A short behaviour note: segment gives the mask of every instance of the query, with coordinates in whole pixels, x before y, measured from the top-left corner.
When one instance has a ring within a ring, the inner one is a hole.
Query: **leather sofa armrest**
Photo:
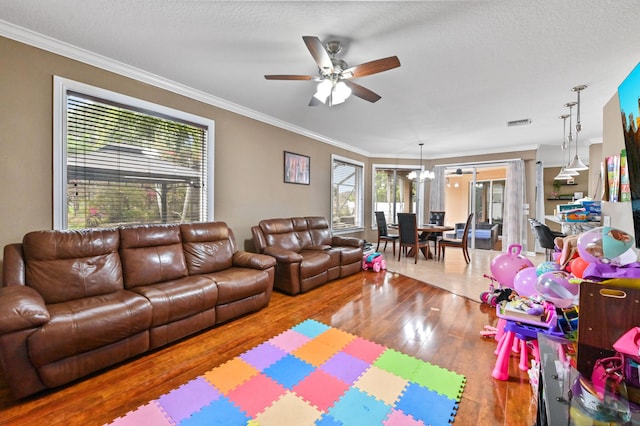
[[[332,246],[342,246],[363,247],[364,245],[364,240],[354,237],[333,236],[332,241]]]
[[[50,320],[50,315],[43,299],[37,291],[29,287],[21,286],[0,287],[0,333],[7,333],[25,329],[44,324]]]
[[[244,251],[237,251],[233,256],[233,261],[232,259],[233,266],[247,268],[262,270],[267,269],[276,265],[276,260],[274,257],[262,254],[251,253]]]
[[[277,247],[266,247],[264,251],[265,255],[273,256],[279,263],[291,263],[302,262],[303,258],[300,254],[293,251],[288,250]]]
[[[23,255],[22,244],[20,243],[12,243],[14,244],[9,244],[4,247],[3,272],[3,276],[4,286],[12,286],[16,285],[23,286],[25,285],[25,264]]]
[[[264,251],[267,246],[266,240],[262,231],[260,227],[258,226],[254,226],[252,227],[251,228],[251,232],[253,237],[254,243],[257,253],[264,253]]]

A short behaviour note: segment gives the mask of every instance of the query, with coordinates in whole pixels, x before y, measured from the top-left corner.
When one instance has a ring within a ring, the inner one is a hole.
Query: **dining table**
[[[451,226],[444,225],[430,224],[424,224],[422,225],[418,225],[417,230],[420,236],[420,240],[426,240],[433,233],[441,233],[454,230],[455,228]],[[434,259],[434,254],[430,250],[430,246],[420,248],[426,259]]]
[[[430,234],[435,233],[441,233],[454,230],[455,228],[451,226],[444,225],[430,224],[421,224],[417,226],[417,230],[419,234],[419,238],[422,240],[426,240]],[[434,259],[434,254],[430,250],[430,246],[420,248],[426,260],[427,259]],[[407,254],[407,257],[411,257],[413,255],[412,251],[412,247]],[[398,229],[396,224],[388,226],[393,229]]]

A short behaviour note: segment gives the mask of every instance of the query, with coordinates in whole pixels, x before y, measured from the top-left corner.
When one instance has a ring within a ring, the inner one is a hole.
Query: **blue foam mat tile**
[[[346,425],[355,426],[367,426],[381,424],[390,412],[392,407],[366,393],[352,387],[328,410],[329,414],[338,421]]]
[[[180,426],[234,426],[247,424],[250,419],[245,413],[236,406],[227,398],[223,396],[200,410],[194,413],[189,417],[180,422]]]
[[[331,328],[324,324],[314,320],[305,320],[291,329],[310,338],[314,338]]]
[[[262,371],[264,374],[277,382],[286,388],[291,389],[315,370],[315,367],[292,355],[287,355]]]
[[[324,414],[321,419],[315,422],[315,426],[343,426],[343,423],[337,420],[330,415],[328,414]]]
[[[458,408],[458,402],[436,392],[413,383],[409,384],[397,402],[395,408],[400,410],[417,420],[422,421],[426,424],[434,426],[441,425],[448,425],[453,422],[456,413]]]

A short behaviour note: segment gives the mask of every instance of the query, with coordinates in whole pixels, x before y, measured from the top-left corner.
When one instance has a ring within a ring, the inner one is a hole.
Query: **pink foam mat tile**
[[[367,340],[360,337],[357,337],[345,346],[342,351],[369,363],[373,363],[386,349],[384,346]]]
[[[230,401],[236,405],[249,416],[253,417],[258,413],[262,411],[270,404],[286,392],[286,389],[281,385],[263,374],[258,374],[232,391],[227,395]]]
[[[128,412],[125,416],[117,418],[111,423],[108,425],[115,426],[138,426],[143,425],[166,426],[172,426],[176,424],[170,420],[160,406],[158,406],[154,400],[137,408],[136,410]]]
[[[348,384],[329,374],[321,370],[316,370],[295,386],[293,390],[298,395],[317,408],[325,412],[332,406],[349,387]]]
[[[303,345],[311,340],[310,338],[302,334],[290,329],[272,338],[268,342],[275,346],[284,350],[284,351],[291,352]]]
[[[384,426],[425,426],[425,422],[415,420],[414,418],[406,414],[399,410],[393,409],[386,419],[382,422]]]

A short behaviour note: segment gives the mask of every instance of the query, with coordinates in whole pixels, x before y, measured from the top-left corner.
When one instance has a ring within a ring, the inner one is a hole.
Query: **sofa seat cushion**
[[[51,319],[28,338],[29,356],[34,366],[40,367],[55,361],[93,350],[128,338],[149,329],[152,318],[152,307],[148,300],[137,294],[125,290],[121,290],[109,294],[89,297],[47,306]]]
[[[339,246],[332,249],[340,253],[340,265],[346,265],[358,262],[362,262],[363,252],[361,248],[359,247]]]
[[[304,279],[310,277],[320,274],[330,268],[339,265],[331,265],[331,256],[323,251],[311,250],[303,250],[300,254],[302,255],[303,259],[300,265],[300,278]]]
[[[132,288],[131,291],[139,294],[150,300],[153,310],[152,327],[166,324],[189,317],[215,307],[218,300],[218,289],[215,282],[207,276],[192,276],[175,280]]]
[[[242,268],[232,267],[228,269],[210,274],[206,275],[212,278],[217,283],[218,289],[218,305],[230,303],[263,293],[267,290],[271,284],[271,280],[268,271],[256,270]]]

